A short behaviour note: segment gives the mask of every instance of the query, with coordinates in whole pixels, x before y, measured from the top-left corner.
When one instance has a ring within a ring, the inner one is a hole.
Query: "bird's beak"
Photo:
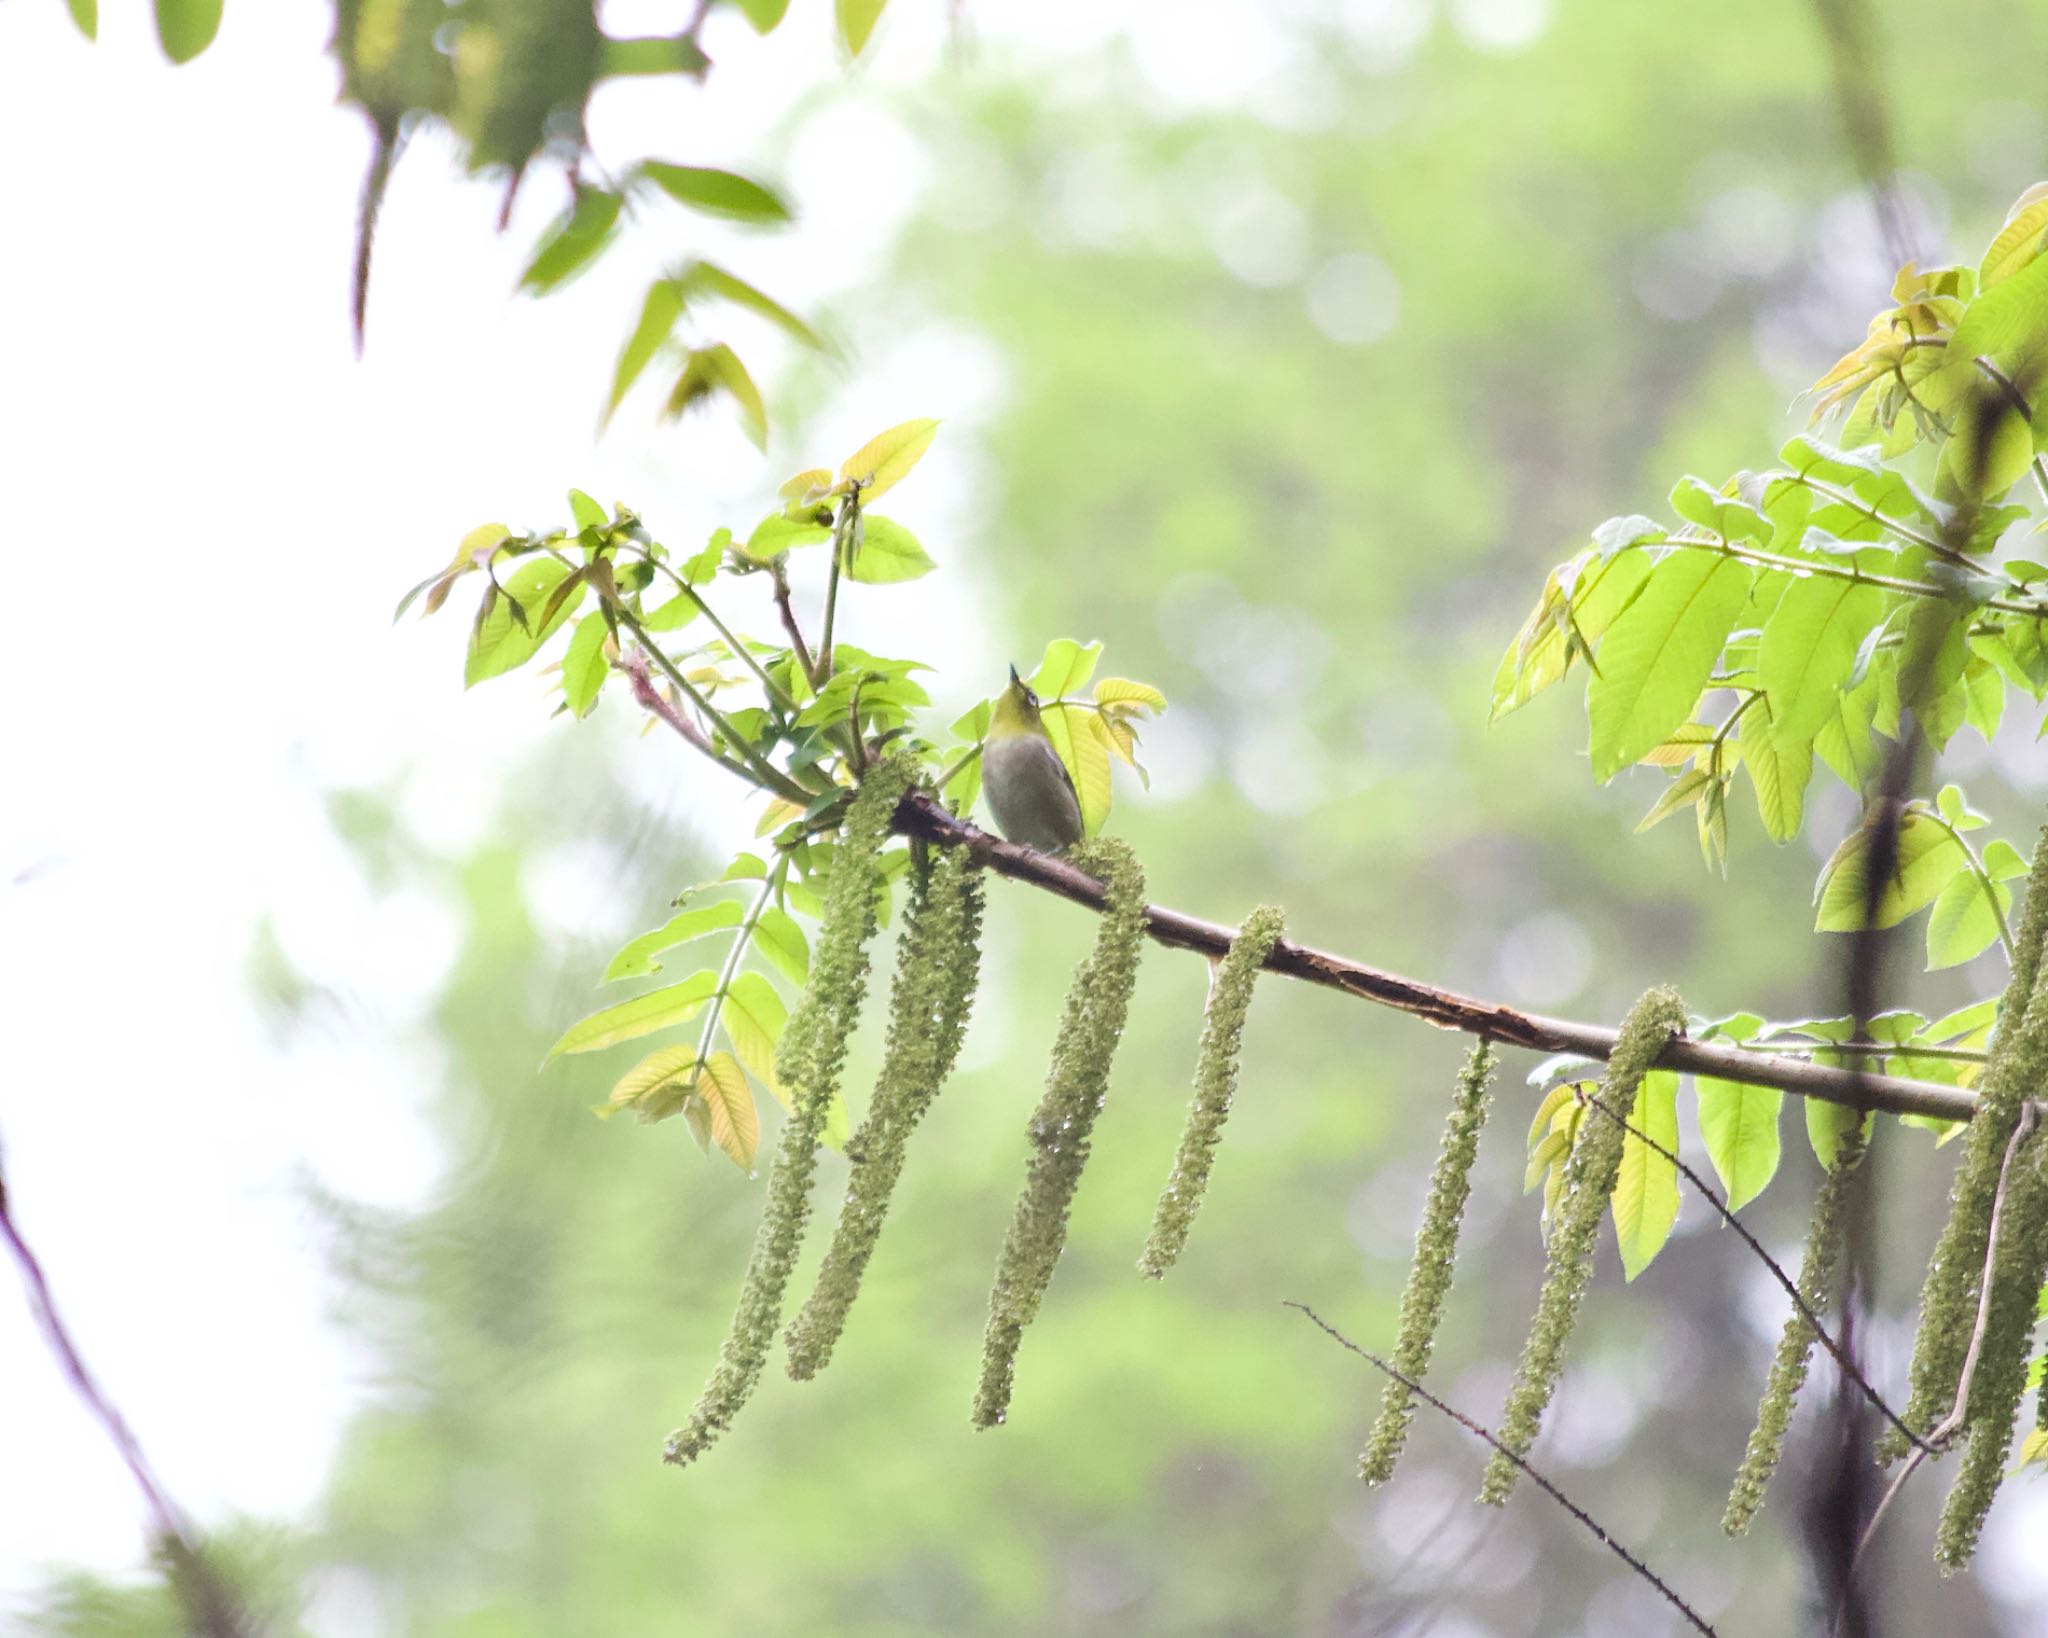
[[[1009,668],[1009,673],[1010,681],[1012,686],[1021,686],[1022,680],[1013,662]]]

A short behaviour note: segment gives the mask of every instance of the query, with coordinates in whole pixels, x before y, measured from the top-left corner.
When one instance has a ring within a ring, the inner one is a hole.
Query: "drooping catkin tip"
[[[1284,913],[1275,906],[1261,905],[1246,918],[1223,958],[1212,964],[1204,1022],[1198,1045],[1193,1097],[1169,1178],[1158,1200],[1138,1269],[1156,1280],[1177,1262],[1198,1212],[1235,1093],[1243,1031],[1255,981],[1284,929]]]
[[[1491,1044],[1481,1039],[1473,1046],[1457,1082],[1421,1222],[1417,1230],[1414,1255],[1401,1303],[1398,1340],[1393,1363],[1402,1375],[1418,1380],[1426,1373],[1452,1281],[1463,1210],[1470,1196],[1469,1180],[1486,1111],[1494,1060]],[[1409,1387],[1390,1376],[1383,1395],[1382,1409],[1360,1460],[1360,1477],[1373,1486],[1390,1480],[1404,1445],[1413,1412]]]

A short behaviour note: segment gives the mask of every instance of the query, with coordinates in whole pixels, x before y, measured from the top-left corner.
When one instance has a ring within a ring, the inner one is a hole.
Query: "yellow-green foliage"
[[[1731,1536],[1743,1533],[1763,1503],[1765,1492],[1778,1463],[1795,1400],[1806,1379],[1817,1332],[1805,1312],[1795,1309],[1785,1325],[1759,1408],[1758,1418],[1724,1510],[1723,1529]],[[1816,1198],[1797,1286],[1801,1297],[1815,1315],[1826,1313],[1837,1285],[1844,1246],[1847,1201],[1854,1171],[1863,1158],[1865,1142],[1860,1124],[1844,1137]]]
[[[2048,1139],[2038,1129],[2022,1143],[2009,1171],[1992,1262],[1992,1285],[1978,1357],[1965,1408],[1967,1448],[1939,1524],[1935,1556],[1946,1572],[1965,1568],[1975,1549],[1983,1523],[2004,1473],[2019,1405],[2026,1388],[2027,1353],[2037,1314],[2038,1295],[2048,1266]],[[2029,1030],[2029,1067],[2038,1073],[2047,1031]],[[2037,993],[2035,1006],[2046,1006]]]
[[[1981,1101],[1965,1135],[1965,1152],[1953,1185],[1949,1214],[1930,1262],[1923,1290],[1904,1421],[1918,1433],[1927,1433],[1952,1408],[1980,1298],[1991,1214],[1999,1172],[2024,1099],[2043,1090],[2018,1072],[2015,1049],[2030,1023],[2048,1024],[2048,1003],[2038,1003],[2037,990],[2044,934],[2048,929],[2048,830],[2044,830],[2030,872],[2011,976],[2000,1007],[1997,1032],[1981,1084]],[[1881,1459],[1902,1455],[1907,1443],[1894,1429],[1877,1442]]]
[[[1554,1393],[1565,1350],[1589,1279],[1599,1226],[1617,1178],[1626,1134],[1619,1120],[1595,1118],[1584,1123],[1567,1163],[1548,1246],[1546,1274],[1535,1317],[1504,1410],[1497,1438],[1517,1456],[1526,1455],[1538,1432],[1541,1416]],[[1619,1114],[1633,1109],[1639,1081],[1673,1036],[1684,1030],[1685,1013],[1677,995],[1667,988],[1654,988],[1641,997],[1624,1020],[1599,1097],[1608,1109]],[[1489,1462],[1479,1499],[1493,1505],[1504,1504],[1516,1484],[1518,1468],[1498,1452]]]
[[[1159,1279],[1178,1258],[1201,1203],[1235,1090],[1243,1028],[1256,978],[1284,929],[1284,913],[1275,906],[1261,906],[1248,916],[1214,971],[1198,1054],[1193,1097],[1170,1177],[1159,1199],[1139,1268],[1148,1276]]]
[[[804,997],[785,1028],[776,1066],[793,1099],[767,1189],[767,1196],[734,1318],[717,1364],[688,1423],[669,1436],[664,1459],[680,1465],[693,1461],[718,1438],[751,1395],[763,1368],[809,1213],[809,1194],[819,1140],[865,991],[868,944],[876,928],[879,855],[894,809],[913,778],[915,765],[899,756],[871,769],[848,809],[832,864],[825,908]]]
[[[1092,1128],[1105,1096],[1112,1059],[1124,1025],[1144,936],[1144,874],[1126,843],[1105,838],[1076,849],[1075,863],[1106,880],[1108,901],[1091,954],[1073,974],[1050,1062],[1045,1091],[1027,1129],[1030,1150],[1026,1181],[1001,1253],[991,1294],[981,1378],[973,1408],[973,1425],[984,1429],[1005,1421],[1022,1329],[1033,1319],[1063,1249],[1071,1203],[1089,1153]]]
[[[1424,1214],[1416,1235],[1415,1255],[1401,1305],[1399,1333],[1393,1363],[1400,1376],[1388,1375],[1381,1411],[1360,1460],[1360,1476],[1375,1486],[1390,1480],[1402,1449],[1413,1412],[1411,1391],[1400,1375],[1416,1381],[1425,1374],[1451,1283],[1462,1216],[1470,1192],[1469,1177],[1489,1103],[1488,1088],[1496,1062],[1489,1042],[1475,1042],[1459,1079],[1445,1128]]]
[[[956,1061],[978,978],[983,879],[965,849],[944,851],[917,880],[899,945],[885,1049],[868,1113],[846,1147],[852,1169],[838,1223],[812,1294],[787,1331],[788,1367],[791,1377],[808,1380],[829,1362],[877,1241],[902,1166],[906,1143]]]

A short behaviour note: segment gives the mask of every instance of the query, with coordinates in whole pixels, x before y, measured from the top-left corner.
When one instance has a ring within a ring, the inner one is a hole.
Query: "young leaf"
[[[1959,965],[1974,958],[1999,939],[2003,916],[2010,908],[2012,892],[2001,883],[1991,883],[1989,895],[1983,882],[1969,869],[1959,869],[1935,899],[1927,930],[1928,967],[1930,971]]]
[[[1819,575],[1793,580],[1763,628],[1759,651],[1759,679],[1768,696],[1777,728],[1794,740],[1809,739],[1826,723],[1865,634],[1884,616],[1884,594],[1866,583]]]
[[[565,1054],[593,1051],[686,1021],[717,991],[717,974],[706,969],[679,983],[666,986],[592,1013],[572,1026],[548,1051],[547,1060]]]
[[[1127,702],[1150,709],[1156,713],[1164,713],[1167,708],[1167,698],[1159,689],[1148,684],[1120,677],[1106,677],[1096,681],[1091,694],[1098,704],[1109,705]]]
[[[718,169],[679,165],[647,159],[638,166],[638,171],[674,200],[698,212],[737,221],[777,223],[790,220],[791,212],[780,195],[758,182]]]
[[[759,972],[742,972],[734,977],[719,1017],[741,1062],[767,1086],[775,1083],[773,1068],[776,1047],[787,1021],[787,1008],[771,984]]]
[[[767,428],[765,404],[749,373],[730,347],[721,343],[691,351],[670,395],[665,414],[675,419],[718,390],[726,391],[740,410],[743,427],[756,446],[765,446]]]
[[[912,470],[932,441],[939,424],[936,419],[920,419],[902,423],[878,435],[847,459],[841,470],[841,481],[861,484],[863,507],[891,488]]]
[[[729,1053],[713,1052],[698,1069],[695,1088],[707,1111],[710,1139],[744,1171],[750,1171],[757,1151],[759,1138],[759,1119],[752,1095],[739,1064]]]
[[[825,344],[816,332],[796,314],[753,285],[713,263],[699,260],[677,277],[686,303],[705,295],[724,299],[743,307],[770,321],[801,344],[814,349],[823,349]],[[831,478],[827,473],[827,489]]]
[[[1747,600],[1752,575],[1743,563],[1711,552],[1675,551],[1658,562],[1647,584],[1609,630],[1599,652],[1599,670],[1587,688],[1593,770],[1602,783],[1656,747],[1691,714],[1737,615]]]
[[[1668,1238],[1678,1216],[1680,1202],[1676,1168],[1670,1160],[1654,1151],[1637,1136],[1638,1129],[1675,1154],[1679,1140],[1676,1103],[1678,1078],[1674,1071],[1653,1069],[1646,1072],[1638,1086],[1630,1123],[1636,1130],[1625,1132],[1621,1166],[1610,1203],[1627,1279],[1632,1281],[1650,1264]]]
[[[1876,897],[1874,928],[1890,928],[1933,901],[1969,861],[1962,845],[1941,822],[1923,809],[1908,807],[1897,827],[1895,869]],[[1873,832],[1867,824],[1848,834],[1823,868],[1817,890],[1818,908],[1815,926],[1818,931],[1854,932],[1863,929],[1867,897],[1866,872]]]
[[[97,22],[97,0],[68,0],[69,9],[74,22],[88,40],[96,40]]]
[[[835,13],[839,35],[851,57],[858,57],[865,47],[888,0],[835,0]]]
[[[879,515],[866,514],[861,517],[862,543],[846,571],[850,579],[865,583],[893,583],[919,578],[936,566],[911,531],[893,520]]]
[[[1649,577],[1652,561],[1647,550],[1623,549],[1615,553],[1593,548],[1550,572],[1541,598],[1499,664],[1493,683],[1488,724],[1516,709],[1564,676],[1576,659],[1589,659],[1593,646],[1634,599]],[[1661,533],[1649,519],[1622,520]]]
[[[661,1121],[685,1109],[693,1094],[697,1059],[693,1046],[678,1045],[661,1048],[644,1058],[616,1082],[602,1113],[607,1114],[630,1108],[645,1122]]]
[[[789,0],[736,0],[737,5],[757,34],[766,35],[773,31],[782,20],[788,8]]]
[[[576,718],[586,717],[594,707],[609,669],[609,662],[604,651],[609,632],[601,612],[595,612],[582,618],[570,640],[562,662],[562,683],[565,703]]]
[[[621,197],[606,190],[578,186],[573,206],[550,227],[521,276],[521,286],[542,293],[550,291],[590,264],[606,245],[617,223],[622,203]]]
[[[1786,842],[1798,834],[1803,813],[1805,792],[1810,780],[1814,754],[1812,743],[1779,731],[1774,722],[1768,696],[1756,700],[1746,711],[1739,726],[1743,765],[1750,775],[1764,827],[1775,842]]]
[[[574,573],[563,562],[543,557],[524,565],[504,582],[504,595],[495,600],[473,631],[465,667],[465,687],[517,668],[533,655],[562,624],[582,600],[585,586],[576,583],[557,602],[554,595]],[[552,602],[554,612],[544,621],[541,615]]]
[[[1038,666],[1031,675],[1029,685],[1042,701],[1051,701],[1079,692],[1088,682],[1100,657],[1103,645],[1099,642],[1084,645],[1061,637],[1050,642]]]
[[[802,928],[786,911],[770,905],[762,914],[755,929],[754,948],[775,968],[794,983],[801,985],[809,980],[809,953],[808,942]]]
[[[652,957],[689,941],[723,929],[738,926],[743,919],[743,910],[737,901],[721,900],[702,907],[681,911],[658,928],[633,938],[614,955],[603,976],[605,982],[652,975],[662,969]]]
[[[1809,1139],[1816,1156],[1823,1168],[1832,1169],[1842,1141],[1860,1124],[1864,1141],[1868,1141],[1875,1124],[1875,1113],[1861,1113],[1850,1107],[1809,1097],[1802,1100]]]
[[[155,0],[155,18],[160,42],[167,56],[176,64],[188,62],[204,51],[216,36],[222,18],[223,0]]]
[[[683,295],[675,281],[662,278],[650,284],[645,295],[640,316],[619,355],[605,412],[605,419],[609,419],[639,376],[672,332],[683,310]]]
[[[1098,714],[1085,708],[1047,705],[1042,712],[1042,724],[1073,780],[1087,834],[1094,835],[1107,815],[1111,804],[1111,746]]]
[[[1779,1120],[1784,1095],[1781,1090],[1699,1076],[1695,1081],[1700,1130],[1712,1163],[1726,1193],[1726,1208],[1733,1212],[1759,1194],[1775,1174],[1781,1159]]]

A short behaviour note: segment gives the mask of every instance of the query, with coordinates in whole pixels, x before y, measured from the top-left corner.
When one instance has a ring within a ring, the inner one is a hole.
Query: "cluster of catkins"
[[[896,806],[917,778],[913,762],[899,756],[871,768],[850,804],[834,852],[808,988],[785,1029],[776,1067],[793,1103],[770,1174],[766,1203],[730,1332],[693,1416],[667,1441],[667,1460],[688,1464],[717,1439],[749,1398],[764,1368],[807,1222],[819,1142],[865,994],[884,846]],[[916,858],[892,986],[882,1060],[867,1114],[846,1145],[851,1171],[836,1228],[811,1294],[786,1330],[788,1371],[796,1379],[812,1378],[831,1359],[879,1236],[911,1136],[957,1059],[978,979],[983,886],[980,868],[962,848]],[[1127,1014],[1146,929],[1143,870],[1126,844],[1100,839],[1074,850],[1074,863],[1105,881],[1107,902],[1093,950],[1073,975],[1042,1096],[1030,1122],[1027,1174],[994,1280],[974,1422],[984,1428],[1005,1420],[1021,1332],[1035,1315],[1064,1247],[1068,1219]],[[1139,1266],[1157,1278],[1185,1244],[1234,1093],[1237,1057],[1253,982],[1282,933],[1281,913],[1266,906],[1253,914],[1214,973],[1186,1131]]]
[[[2007,1462],[2027,1381],[2027,1357],[2048,1262],[2048,1137],[2032,1100],[2048,1090],[2048,831],[2031,870],[2013,968],[1945,1226],[1927,1275],[1904,1421],[1878,1441],[1879,1459],[1893,1460],[1913,1444],[1937,1456],[1961,1441],[1965,1453],[1937,1532],[1936,1557],[1946,1571],[1968,1564]],[[1625,1020],[1595,1103],[1609,1117],[1584,1123],[1566,1161],[1537,1309],[1503,1413],[1480,1499],[1498,1505],[1509,1496],[1556,1386],[1570,1334],[1589,1281],[1601,1215],[1615,1186],[1629,1127],[1617,1112],[1633,1109],[1643,1075],[1686,1022],[1674,993],[1656,988],[1641,998]],[[1762,1505],[1818,1335],[1815,1316],[1825,1314],[1840,1284],[1851,1187],[1869,1140],[1867,1119],[1843,1136],[1815,1201],[1797,1288],[1801,1304],[1787,1321],[1722,1522],[1730,1535],[1744,1531]],[[1459,1080],[1404,1294],[1394,1364],[1402,1376],[1419,1379],[1427,1366],[1453,1268],[1461,1213],[1485,1107],[1491,1054],[1481,1042]],[[1391,1477],[1411,1416],[1409,1388],[1392,1379],[1360,1464],[1362,1476],[1376,1485]],[[2048,1427],[2048,1383],[2036,1408],[2037,1425]]]

